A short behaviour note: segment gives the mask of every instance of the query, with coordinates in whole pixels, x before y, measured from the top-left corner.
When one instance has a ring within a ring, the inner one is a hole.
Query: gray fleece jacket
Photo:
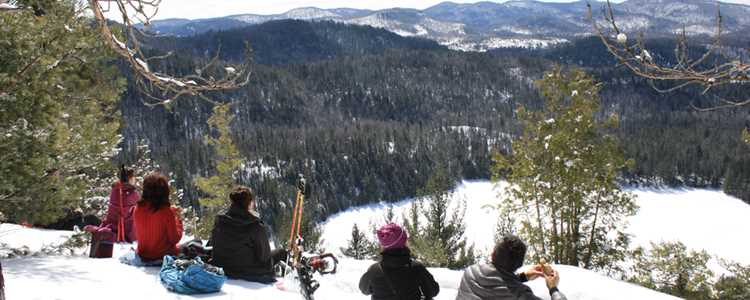
[[[498,270],[494,266],[485,264],[476,264],[465,270],[456,300],[542,300],[533,294],[530,288],[522,283],[522,279],[518,276],[503,270]],[[551,300],[568,300],[557,288],[552,288],[550,291]]]

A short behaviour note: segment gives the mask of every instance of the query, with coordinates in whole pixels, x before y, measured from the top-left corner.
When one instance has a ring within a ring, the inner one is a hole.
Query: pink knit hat
[[[397,249],[405,248],[408,237],[408,235],[405,230],[398,225],[394,223],[390,223],[380,228],[377,232],[377,236],[380,244],[384,250]]]

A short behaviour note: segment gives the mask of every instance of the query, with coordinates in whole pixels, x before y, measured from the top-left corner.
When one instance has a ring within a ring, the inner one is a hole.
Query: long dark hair
[[[143,183],[143,193],[139,205],[146,204],[146,203],[150,204],[153,211],[156,211],[163,207],[170,205],[169,195],[170,197],[170,189],[167,177],[158,172],[152,172],[145,177]]]
[[[123,163],[120,167],[119,174],[118,173],[119,180],[122,184],[128,183],[129,179],[135,175],[135,173],[133,169],[126,169],[124,164]]]

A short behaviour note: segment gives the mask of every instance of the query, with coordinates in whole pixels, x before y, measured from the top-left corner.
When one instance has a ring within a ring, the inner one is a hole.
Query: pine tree
[[[740,264],[723,260],[720,260],[722,267],[727,270],[729,274],[723,274],[714,285],[715,293],[716,298],[723,300],[735,300],[750,299],[750,266],[744,266]]]
[[[44,13],[36,15],[30,8],[7,13],[0,13],[0,111],[0,210],[10,222],[51,223],[69,211],[83,205],[83,201],[102,178],[110,178],[116,172],[111,160],[116,154],[119,138],[117,134],[120,117],[116,104],[125,83],[111,63],[112,53],[91,28],[91,20],[76,11],[77,0],[44,1]],[[34,1],[19,1],[20,6]]]
[[[667,242],[658,244],[652,244],[648,252],[639,247],[633,253],[633,264],[628,281],[653,289],[689,300],[713,299],[712,280],[714,273],[708,269],[707,264],[711,257],[706,251],[688,251],[685,245],[680,242],[673,243]]]
[[[507,198],[498,206],[502,215],[510,214],[519,223],[517,231],[529,244],[530,251],[535,260],[544,257],[557,263],[607,270],[615,266],[615,262],[623,259],[627,249],[628,240],[624,232],[625,218],[634,214],[637,208],[631,194],[622,191],[617,182],[619,173],[633,163],[624,159],[615,138],[606,131],[616,126],[617,119],[611,116],[605,124],[597,120],[594,115],[599,111],[599,85],[582,71],[563,72],[558,69],[546,74],[537,84],[546,100],[543,111],[529,111],[522,107],[518,109],[518,116],[524,127],[523,135],[512,144],[512,155],[496,154],[494,172],[496,179],[507,178],[510,185],[505,189]]]
[[[237,183],[237,173],[243,164],[243,158],[236,147],[231,135],[230,126],[233,119],[231,108],[231,104],[222,104],[214,107],[212,116],[208,119],[208,123],[217,133],[217,138],[210,135],[206,137],[209,145],[213,147],[216,154],[216,174],[209,177],[199,177],[194,180],[198,188],[204,195],[199,201],[201,207],[200,214],[200,223],[197,230],[197,236],[203,239],[207,239],[213,226],[213,222],[216,216],[222,208],[226,206],[229,200],[229,195],[231,191]]]
[[[375,250],[377,249],[373,242],[368,239],[364,232],[360,231],[357,225],[355,223],[352,228],[351,239],[349,240],[348,247],[344,248],[341,248],[342,253],[347,256],[357,259],[367,259],[375,257]]]
[[[409,211],[409,215],[404,217],[406,230],[410,233],[410,247],[413,253],[424,263],[429,266],[458,269],[475,263],[474,246],[466,247],[465,226],[463,219],[465,212],[465,201],[461,201],[456,207],[450,207],[451,201],[454,197],[454,193],[450,191],[453,187],[452,182],[443,166],[439,166],[435,170],[420,193],[424,199],[420,201],[414,201]],[[450,209],[454,210],[450,214]]]

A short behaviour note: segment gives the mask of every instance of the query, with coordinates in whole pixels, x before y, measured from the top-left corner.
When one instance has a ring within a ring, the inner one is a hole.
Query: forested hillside
[[[507,151],[511,138],[519,133],[513,110],[521,104],[537,109],[542,102],[532,82],[556,64],[583,67],[603,83],[601,116],[616,113],[620,120],[618,134],[629,158],[635,159],[636,167],[628,173],[630,183],[721,187],[726,174],[727,191],[741,194],[750,177],[747,147],[739,140],[748,112],[744,110],[726,110],[708,113],[694,111],[687,103],[705,104],[706,98],[693,89],[661,95],[642,79],[620,69],[595,39],[586,39],[548,50],[506,50],[489,53],[452,52],[431,41],[402,37],[381,29],[325,22],[276,21],[250,27],[181,38],[160,37],[149,40],[154,52],[176,51],[172,60],[151,66],[178,73],[190,71],[197,62],[208,60],[221,46],[220,58],[233,61],[240,60],[244,39],[250,39],[254,59],[252,83],[241,89],[213,96],[217,99],[235,102],[234,140],[247,160],[240,181],[257,189],[267,221],[277,226],[291,200],[296,174],[305,173],[311,182],[310,206],[314,218],[321,218],[354,205],[413,196],[429,177],[434,166],[443,166],[454,179],[490,178],[491,151]],[[176,175],[178,185],[186,190],[186,201],[195,204],[198,196],[190,181],[196,176],[209,174],[213,168],[212,151],[204,140],[212,104],[200,99],[182,99],[167,107],[150,108],[142,104],[144,96],[132,82],[122,102],[126,144],[123,161],[134,161],[135,146],[142,138],[150,145],[155,160]],[[669,42],[655,41],[660,43],[655,55],[667,56],[671,50]]]

